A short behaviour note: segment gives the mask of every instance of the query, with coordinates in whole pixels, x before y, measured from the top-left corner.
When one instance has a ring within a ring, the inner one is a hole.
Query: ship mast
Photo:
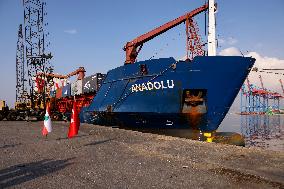
[[[215,23],[215,7],[214,0],[209,0],[209,18],[208,35],[208,56],[216,56],[216,36],[215,32],[216,28]]]

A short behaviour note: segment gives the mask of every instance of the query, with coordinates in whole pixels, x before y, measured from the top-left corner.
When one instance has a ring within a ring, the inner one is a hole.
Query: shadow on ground
[[[65,160],[53,160],[47,159],[36,162],[28,163],[24,164],[20,164],[9,167],[5,169],[0,170],[0,188],[4,188],[13,186],[32,180],[37,178],[60,170],[63,169],[67,166],[73,164],[68,162],[70,161],[70,160],[75,158],[69,158]]]
[[[79,138],[89,136],[88,134],[83,134],[85,135],[78,135],[71,137],[74,138]],[[70,138],[67,137],[61,137],[59,138],[55,139],[57,140],[66,140]]]
[[[0,149],[11,148],[21,145],[23,144],[21,143],[17,143],[19,144],[11,144],[0,146]]]

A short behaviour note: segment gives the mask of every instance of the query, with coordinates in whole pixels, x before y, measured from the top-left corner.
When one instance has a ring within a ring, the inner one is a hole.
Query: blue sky
[[[121,49],[126,42],[154,28],[202,5],[205,0],[181,0],[177,1],[171,0],[122,0],[118,1],[112,0],[86,0],[80,1],[76,0],[48,0],[46,9],[48,25],[46,29],[50,34],[49,40],[51,44],[50,49],[54,57],[52,61],[55,68],[55,72],[65,74],[74,70],[80,66],[84,66],[88,75],[98,72],[106,72],[110,69],[123,65],[125,52]],[[238,48],[244,53],[254,51],[263,56],[284,59],[284,0],[267,1],[263,0],[217,0],[218,5],[217,22],[217,32],[220,46],[218,51],[232,46]],[[15,60],[18,25],[23,22],[23,9],[21,0],[0,0],[0,21],[1,25],[0,34],[0,64],[1,68],[0,81],[0,99],[6,99],[11,107],[15,99]],[[145,44],[139,56],[139,60],[148,59],[156,53],[156,58],[172,56],[179,59],[185,55],[185,28],[183,24]],[[196,17],[201,33],[204,37],[204,14]]]

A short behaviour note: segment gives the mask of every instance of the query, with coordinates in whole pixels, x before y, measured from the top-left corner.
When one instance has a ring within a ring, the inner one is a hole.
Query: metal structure
[[[193,17],[197,15],[202,12],[206,11],[208,8],[208,4],[206,4],[188,13],[169,22],[155,29],[140,36],[129,42],[127,42],[123,49],[126,53],[126,57],[125,64],[132,64],[135,62],[138,55],[143,46],[143,44],[173,28],[184,22],[188,23],[187,26],[191,26],[191,28],[194,27],[194,24],[190,24]],[[187,31],[187,40],[189,35]],[[197,38],[193,38],[194,41]],[[187,47],[187,49],[189,49],[190,50],[191,49]]]
[[[85,74],[85,72],[86,72],[84,67],[79,67],[78,69],[68,74],[64,75],[53,73],[48,73],[38,72],[36,76],[39,77],[49,77],[62,79],[66,79],[72,76],[76,75],[78,76],[77,80],[82,80],[84,78]]]
[[[202,56],[205,54],[205,50],[203,48],[204,46],[201,41],[201,38],[198,33],[199,33],[199,29],[197,23],[192,19],[186,21],[186,31],[187,41],[186,45],[187,51],[187,59],[194,60],[192,59],[196,56]]]
[[[266,112],[268,107],[268,91],[267,91],[264,89],[260,89],[250,83],[249,79],[247,77],[247,91],[245,91],[245,85],[243,85],[241,95],[241,114],[261,114]]]
[[[276,112],[276,113],[280,112],[280,99],[283,98],[279,93],[270,91],[265,88],[264,87],[263,81],[261,75],[259,75],[261,86],[260,88],[254,85],[250,84],[250,82],[248,78],[247,79],[247,92],[245,89],[245,85],[242,86],[241,93],[241,109],[240,107],[241,114],[263,114],[268,113],[268,114]]]
[[[281,135],[283,131],[283,119],[281,119],[282,115],[275,115],[271,116],[265,115],[242,115],[241,118],[241,132],[244,137],[246,146],[251,147],[253,146],[258,147],[266,148],[269,146],[273,146],[275,147],[276,142],[274,141],[278,140],[281,140]]]
[[[26,77],[26,75],[24,53],[24,48],[23,29],[22,24],[19,25],[18,36],[17,44],[16,59],[16,102],[25,103],[27,103],[28,99]]]
[[[215,11],[216,7],[214,1],[215,0],[208,0],[209,6],[209,18],[208,35],[208,56],[216,56],[216,34],[215,15]]]
[[[53,81],[53,85],[49,86],[49,88],[47,88],[49,94],[51,89],[54,88],[56,89],[59,88],[59,85],[60,84],[60,86],[65,86],[67,82],[67,79],[71,77],[77,75],[77,80],[82,80],[85,76],[85,72],[86,72],[84,67],[79,67],[78,69],[66,75],[63,75],[54,73],[50,73],[38,72],[36,75],[35,82],[39,93],[43,92],[46,81]],[[55,79],[57,79],[57,83],[56,81]],[[61,84],[59,83],[63,83],[64,84]],[[42,79],[43,78],[45,79]]]
[[[80,114],[82,122],[104,125],[120,125],[133,128],[162,128],[197,129],[206,132],[211,132],[216,130],[228,111],[238,91],[234,89],[240,88],[255,61],[253,57],[229,56],[195,56],[192,61],[184,60],[176,60],[172,57],[168,58],[159,58],[136,62],[136,58],[144,43],[180,24],[188,21],[189,26],[190,20],[196,15],[208,9],[208,4],[206,4],[194,10],[138,37],[125,45],[126,56],[125,65],[113,69],[108,72],[100,88],[92,102],[89,106],[81,110]]]
[[[38,72],[51,73],[53,72],[53,67],[50,62],[50,60],[52,57],[51,53],[47,51],[50,43],[46,40],[49,34],[46,30],[45,26],[49,25],[44,18],[47,14],[44,8],[46,3],[41,0],[23,0],[24,12],[24,43],[25,47],[26,71],[27,72],[26,77],[28,84],[27,90],[31,107],[34,108],[45,107],[45,86],[43,92],[38,92],[34,81],[35,77]],[[48,85],[50,81],[46,81],[46,78],[41,78],[45,81],[44,86]]]
[[[281,79],[279,79],[279,80],[281,87],[283,95],[284,95],[284,89],[283,84]]]

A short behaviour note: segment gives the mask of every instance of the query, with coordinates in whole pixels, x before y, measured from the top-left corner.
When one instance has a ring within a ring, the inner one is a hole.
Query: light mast
[[[208,56],[216,56],[216,36],[215,29],[216,31],[215,20],[215,5],[214,0],[209,0],[209,17],[208,34]]]

